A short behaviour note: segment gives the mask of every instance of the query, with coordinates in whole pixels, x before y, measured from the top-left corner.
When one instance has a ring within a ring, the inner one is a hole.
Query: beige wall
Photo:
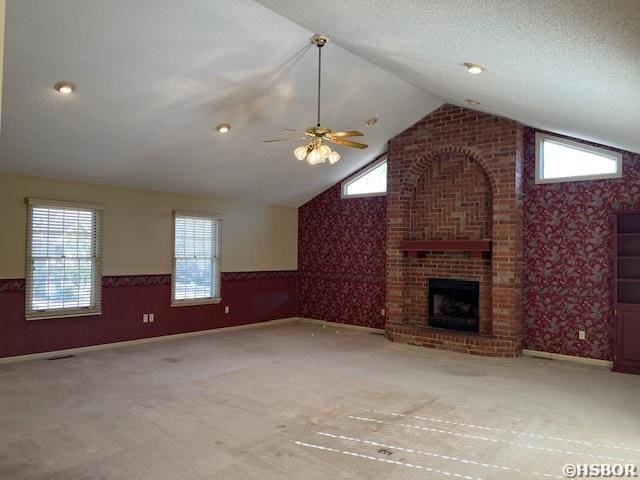
[[[4,32],[5,26],[4,22],[5,18],[6,4],[5,0],[0,0],[0,107],[2,107],[2,79],[3,77],[2,73],[4,65]]]
[[[5,0],[0,0],[0,108],[2,104],[2,88],[3,76],[4,54],[4,44],[5,28],[6,4]]]
[[[0,278],[23,278],[25,274],[26,209],[25,197],[34,197],[68,201],[100,203],[106,207],[104,218],[104,275],[156,274],[171,273],[172,220],[172,210],[209,212],[224,214],[222,245],[222,271],[293,270],[297,268],[297,209],[289,207],[271,206],[197,196],[175,194],[46,179],[36,177],[0,174]]]

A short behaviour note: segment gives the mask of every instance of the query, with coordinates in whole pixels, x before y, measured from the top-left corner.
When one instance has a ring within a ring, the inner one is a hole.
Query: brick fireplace
[[[386,331],[388,339],[411,344],[488,356],[516,356],[521,350],[522,175],[523,127],[514,121],[446,104],[389,141],[388,153]],[[434,299],[428,290],[449,284],[475,285],[478,300],[476,310],[471,313],[459,293]],[[439,310],[443,309],[443,301],[450,302],[443,314],[461,318],[448,322],[434,322],[434,305],[429,302],[437,301]],[[474,328],[455,328],[466,323],[471,325],[471,315],[476,315]]]

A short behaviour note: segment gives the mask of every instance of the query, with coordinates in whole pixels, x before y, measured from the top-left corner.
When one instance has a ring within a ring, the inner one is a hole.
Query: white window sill
[[[599,180],[618,179],[622,178],[622,172],[617,172],[619,173],[603,174],[586,175],[563,177],[547,178],[543,178],[536,176],[535,180],[535,184],[545,184],[562,183],[571,182],[588,181]]]
[[[388,192],[370,192],[372,193],[351,194],[347,194],[343,193],[341,197],[343,199],[360,198],[373,197],[386,196]]]
[[[211,299],[199,299],[179,301],[171,301],[171,307],[179,307],[196,306],[201,305],[218,304],[221,302],[221,298],[215,298]]]
[[[70,318],[75,317],[94,316],[98,316],[102,315],[102,311],[98,310],[92,310],[94,311],[80,312],[72,312],[66,313],[64,312],[47,314],[45,313],[35,316],[25,316],[25,320],[30,321],[40,320],[55,319]]]

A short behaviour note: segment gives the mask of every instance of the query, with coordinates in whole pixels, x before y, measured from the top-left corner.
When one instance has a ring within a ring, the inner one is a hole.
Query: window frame
[[[539,132],[535,133],[535,184],[547,184],[568,182],[611,179],[622,178],[622,154],[613,150],[594,146],[574,141],[564,138]],[[543,145],[545,141],[559,144],[574,149],[610,158],[616,160],[616,172],[612,173],[581,175],[568,176],[564,177],[546,178],[542,177],[544,165],[544,150]]]
[[[345,199],[370,197],[385,196],[387,195],[388,188],[383,192],[377,192],[358,194],[348,194],[347,191],[348,186],[365,176],[377,168],[382,164],[388,162],[387,154],[384,154],[361,171],[343,180],[341,186],[341,198]],[[387,188],[388,186],[388,177],[387,179]]]
[[[172,216],[172,247],[171,256],[172,262],[171,285],[171,307],[177,307],[216,304],[222,302],[221,283],[221,242],[223,226],[223,215],[212,213],[184,211],[174,210]],[[194,217],[205,218],[217,223],[217,235],[211,245],[216,247],[217,256],[211,256],[212,270],[212,278],[213,296],[211,297],[180,300],[175,300],[176,257],[175,253],[176,233],[176,219],[179,217]]]
[[[103,234],[103,216],[104,206],[99,204],[73,202],[35,198],[27,198],[27,229],[25,267],[25,320],[29,321],[86,316],[102,316],[102,300]],[[92,277],[91,289],[92,305],[87,307],[53,308],[42,310],[35,310],[31,308],[33,297],[33,272],[34,258],[32,254],[33,239],[33,209],[38,207],[55,209],[91,211],[93,216],[93,242],[92,249],[95,268]]]

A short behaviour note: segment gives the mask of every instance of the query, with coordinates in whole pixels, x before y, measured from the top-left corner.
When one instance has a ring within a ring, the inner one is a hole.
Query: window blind
[[[26,275],[26,300],[25,311],[27,319],[36,319],[68,316],[101,314],[102,244],[102,206],[77,204],[29,199],[28,206],[27,262]]]
[[[174,212],[174,250],[172,284],[172,301],[173,305],[216,302],[220,300],[220,241],[222,218],[217,215],[179,212]]]

